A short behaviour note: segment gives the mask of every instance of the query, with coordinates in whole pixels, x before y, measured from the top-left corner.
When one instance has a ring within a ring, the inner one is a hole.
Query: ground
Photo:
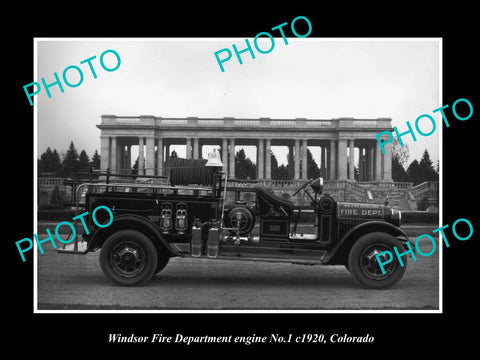
[[[418,256],[416,263],[409,258],[408,268],[403,279],[391,289],[381,290],[368,290],[358,285],[351,274],[342,266],[308,266],[279,263],[173,258],[165,269],[144,286],[131,288],[117,286],[104,277],[99,265],[99,252],[82,255],[59,254],[52,248],[45,249],[45,254],[38,254],[38,271],[37,298],[38,310],[316,310],[439,310],[439,257],[438,248],[433,255],[426,257]],[[407,233],[411,235],[419,229]]]

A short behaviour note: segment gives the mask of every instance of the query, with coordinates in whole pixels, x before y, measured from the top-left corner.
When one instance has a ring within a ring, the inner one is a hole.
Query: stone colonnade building
[[[271,179],[271,146],[287,146],[294,159],[293,179],[307,179],[307,160],[307,147],[320,147],[320,159],[315,159],[321,170],[322,176],[327,180],[354,180],[354,163],[358,168],[360,181],[392,181],[392,156],[390,143],[385,146],[386,154],[383,155],[376,140],[375,135],[383,131],[392,131],[390,118],[365,119],[341,118],[326,120],[299,118],[294,119],[248,118],[199,118],[195,117],[179,118],[165,118],[153,116],[126,116],[102,115],[102,123],[96,126],[101,130],[101,170],[109,168],[112,173],[129,173],[132,166],[131,146],[138,146],[139,166],[139,174],[154,175],[164,175],[165,162],[169,155],[171,145],[186,145],[186,158],[202,158],[202,145],[216,145],[222,148],[222,162],[230,178],[235,178],[235,146],[250,145],[256,146],[257,179]]]

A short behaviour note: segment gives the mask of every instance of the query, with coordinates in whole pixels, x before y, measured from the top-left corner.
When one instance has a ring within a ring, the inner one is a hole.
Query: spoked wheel
[[[241,232],[245,230],[248,226],[251,220],[248,219],[246,214],[241,212],[236,212],[230,219],[231,224],[234,228],[238,228]]]
[[[148,237],[138,231],[130,230],[122,230],[111,235],[105,242],[102,247],[100,257],[100,263],[102,270],[107,277],[116,283],[126,286],[144,285],[153,275],[157,267],[157,252],[153,244]]]
[[[386,288],[392,286],[401,280],[406,270],[407,261],[405,257],[402,258],[404,266],[399,263],[397,258],[393,249],[395,247],[402,252],[403,246],[399,241],[389,234],[376,232],[368,234],[361,237],[351,248],[348,261],[348,269],[361,284],[368,288],[377,289]],[[381,262],[384,263],[383,267],[383,271],[377,259],[377,254]],[[386,263],[392,256],[392,262]],[[387,251],[391,253],[384,253]]]
[[[251,210],[245,207],[237,206],[230,210],[226,215],[226,223],[227,227],[235,228],[239,228],[239,234],[242,235],[248,234],[253,228],[255,224],[255,217]]]

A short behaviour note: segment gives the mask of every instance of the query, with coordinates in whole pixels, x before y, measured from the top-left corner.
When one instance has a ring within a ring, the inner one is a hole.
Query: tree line
[[[61,157],[55,148],[53,151],[48,147],[38,160],[38,172],[40,176],[44,176],[67,177],[75,173],[81,172],[88,173],[91,165],[95,169],[100,169],[100,156],[96,149],[91,159],[89,157],[83,149],[79,154],[75,147],[73,141],[71,141],[68,149]],[[407,166],[409,155],[409,151],[408,146],[400,146],[395,138],[392,149],[392,177],[394,181],[401,182],[411,182],[415,185],[419,184],[425,181],[438,181],[439,177],[438,164],[436,170],[433,164],[429,154],[427,150],[425,150],[420,160],[414,160]],[[235,154],[235,172],[236,178],[243,179],[257,179],[257,165],[246,155],[243,147]],[[287,156],[287,164],[283,164],[279,165],[276,156],[271,151],[271,179],[286,180],[294,178],[294,163],[293,154],[289,153]],[[326,177],[326,174],[322,173],[314,159],[309,149],[307,147],[307,178],[316,178],[320,176]],[[132,168],[132,173],[138,173],[138,157]],[[354,176],[358,181],[358,167],[354,168]],[[177,153],[173,150],[170,157],[177,157]]]
[[[39,176],[68,177],[75,173],[83,172],[88,173],[91,165],[95,169],[100,169],[100,156],[96,149],[91,159],[91,161],[85,150],[81,150],[79,154],[72,140],[71,141],[68,149],[61,157],[55,148],[53,152],[49,146],[37,161]]]
[[[405,168],[409,156],[408,147],[401,147],[398,145],[393,147],[392,162],[392,179],[397,182],[412,182],[414,186],[426,181],[439,181],[438,163],[436,170],[426,148],[420,160],[414,160]],[[236,165],[235,172],[236,178],[245,179],[256,179],[257,169],[256,164],[246,156],[244,150],[242,149],[236,153],[235,160]],[[272,151],[271,156],[271,179],[286,180],[294,178],[294,162],[293,155],[289,153],[287,157],[287,164],[278,165],[278,161]],[[309,149],[307,147],[307,179],[316,178],[320,176],[326,177],[326,174],[320,170]],[[358,167],[354,166],[354,176],[356,180],[360,179]]]
[[[439,181],[439,161],[435,168],[427,150],[425,149],[420,160],[414,160],[407,166],[409,155],[409,150],[408,145],[400,146],[398,139],[394,139],[392,149],[392,177],[395,182],[412,182],[414,186],[427,181]]]
[[[244,149],[240,149],[236,154],[235,159],[235,177],[241,179],[257,179],[257,166],[251,159],[246,156]],[[287,157],[287,165],[283,164],[279,165],[275,154],[271,151],[271,178],[279,180],[288,180],[294,178],[294,162],[293,155],[289,153]],[[322,174],[309,149],[307,147],[307,178],[316,178],[320,176],[326,176]]]

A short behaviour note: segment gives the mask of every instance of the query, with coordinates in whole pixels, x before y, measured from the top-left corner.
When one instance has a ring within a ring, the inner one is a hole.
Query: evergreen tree
[[[424,181],[422,175],[421,169],[418,160],[413,160],[415,161],[412,161],[407,169],[407,173],[408,175],[409,181],[414,183],[413,184],[414,186],[419,184],[423,182]]]
[[[283,164],[278,167],[277,178],[275,179],[284,180],[288,180],[289,178],[289,174],[287,166],[286,166]]]
[[[131,174],[134,175],[138,175],[138,168],[139,158],[137,157],[134,164],[132,168]]]
[[[49,146],[44,153],[43,153],[38,161],[38,172],[41,176],[44,172],[54,176],[59,176],[61,171],[61,162],[58,153],[55,149],[52,151]]]
[[[94,169],[100,169],[101,163],[101,158],[96,149],[95,152],[93,156],[92,157],[92,161]]]
[[[274,153],[272,151],[271,156],[271,175],[272,179],[278,179],[278,161]]]
[[[276,157],[272,151],[271,156],[271,175],[272,179],[285,180],[289,178],[288,174],[288,170],[286,166],[282,164],[282,165],[278,166],[278,161]]]
[[[271,153],[271,170],[272,178],[277,178],[273,175],[276,174],[278,171],[278,161],[274,153],[272,151]]]
[[[61,174],[62,170],[62,163],[59,155],[56,149],[54,149],[52,153],[51,164],[53,173],[57,176],[58,176]]]
[[[406,182],[410,181],[409,176],[407,172],[401,163],[398,157],[393,156],[392,159],[392,177],[393,181],[398,182]]]
[[[90,167],[90,160],[88,156],[85,151],[86,150],[82,150],[79,156],[78,164],[79,172],[82,172],[89,173]]]
[[[307,147],[307,178],[309,179],[314,178],[318,178],[320,175],[320,170],[311,153],[309,149]]]
[[[236,152],[235,161],[235,177],[239,179],[256,179],[256,166],[246,155],[243,148]]]
[[[294,151],[290,151],[290,149],[294,150],[292,149],[294,148],[289,148],[289,151],[287,157],[287,164],[286,168],[288,173],[288,178],[286,179],[293,179],[294,177],[294,157],[293,152]]]
[[[78,160],[79,156],[77,151],[73,143],[73,141],[71,141],[69,148],[66,153],[63,160],[63,174],[64,176],[68,176],[73,173],[79,171],[79,162]]]
[[[423,181],[438,181],[438,175],[436,171],[430,158],[430,156],[426,148],[419,163],[420,170],[422,175]]]
[[[40,157],[40,159],[38,163],[38,172],[40,173],[49,172],[53,172],[52,167],[51,160],[52,162],[52,150],[48,146],[46,150]]]

